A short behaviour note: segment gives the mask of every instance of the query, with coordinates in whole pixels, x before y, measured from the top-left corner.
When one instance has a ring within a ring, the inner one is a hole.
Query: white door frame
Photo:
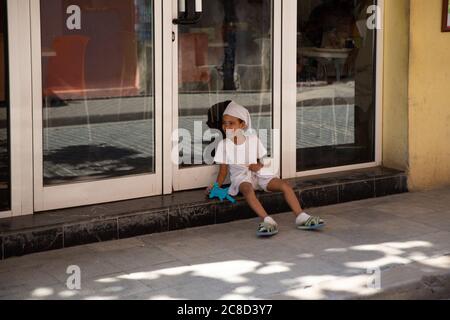
[[[167,88],[163,92],[163,109],[164,111],[162,115],[163,119],[163,195],[171,194],[173,190],[173,165],[171,160],[172,150],[172,134],[174,126],[173,123],[173,100],[174,96],[171,89],[173,85],[173,41],[175,40],[173,37],[174,27],[172,21],[175,14],[176,7],[173,6],[173,1],[161,0],[163,8],[162,13],[162,44],[164,54],[162,58],[163,73],[162,78],[163,88]]]
[[[270,164],[274,169],[275,173],[280,174],[280,154],[281,148],[280,144],[281,126],[281,26],[282,0],[273,0],[273,65],[272,70],[273,86],[272,90],[273,122],[274,133],[272,137],[273,154],[270,160]],[[170,176],[169,171],[171,171],[172,179],[172,187],[174,191],[206,187],[216,180],[218,169],[218,165],[202,166],[192,168],[180,169],[178,164],[172,162],[170,154],[167,150],[165,153],[165,167],[172,167],[166,171],[165,179]],[[172,114],[172,124],[174,131],[178,126],[179,103],[178,95],[178,26],[171,23],[173,19],[178,17],[178,0],[171,0],[171,9],[172,17],[165,15],[164,20],[170,20],[171,28],[175,35],[175,41],[170,41],[170,48],[167,42],[165,48],[165,57],[171,57],[172,69],[171,79],[172,95],[170,102],[166,100],[164,106],[164,110],[171,110]],[[171,148],[176,148],[178,139],[171,139],[173,131],[170,131],[170,137],[165,137],[165,143],[170,142]],[[169,183],[165,180],[165,188],[165,192],[169,192]],[[165,119],[165,124],[169,124],[169,119]],[[165,84],[169,85],[169,79]],[[164,67],[168,68],[167,63]],[[167,94],[165,97],[169,98]]]
[[[28,215],[33,213],[33,147],[32,143],[33,133],[33,127],[31,107],[32,100],[30,28],[30,4],[29,0],[7,0],[7,9],[9,52],[8,51],[9,67],[10,109],[10,150],[11,172],[11,211],[2,213],[0,217]]]
[[[158,195],[162,193],[162,121],[162,66],[159,62],[162,58],[162,1],[154,0],[154,15],[155,31],[154,35],[155,47],[154,53],[155,65],[155,111],[154,115],[155,121],[155,174],[138,175],[81,183],[70,184],[58,186],[44,187],[43,180],[43,152],[42,129],[43,131],[41,65],[40,0],[30,0],[31,24],[31,36],[33,99],[33,133],[34,155],[34,210],[39,211],[107,202]]]
[[[302,177],[335,172],[374,167],[382,165],[382,106],[383,70],[383,50],[384,38],[383,36],[384,0],[378,0],[378,4],[380,9],[381,30],[377,30],[376,65],[376,113],[375,126],[376,130],[375,137],[375,161],[367,163],[329,168],[302,172],[297,172],[296,165],[296,131],[297,125],[296,121],[297,89],[296,81],[297,29],[297,0],[283,0],[283,64],[282,68],[283,80],[283,89],[282,138],[283,142],[282,147],[282,174],[283,178],[287,178]]]

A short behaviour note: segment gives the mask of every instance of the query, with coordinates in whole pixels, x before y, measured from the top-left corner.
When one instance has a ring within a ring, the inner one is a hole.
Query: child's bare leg
[[[296,218],[295,222],[298,227],[302,227],[306,230],[312,227],[319,227],[324,225],[324,221],[318,217],[312,217],[308,214],[303,211],[295,193],[290,185],[286,182],[280,179],[272,179],[268,185],[266,190],[278,192],[280,191],[284,193],[285,198],[287,202],[291,208]]]
[[[286,201],[295,215],[295,216],[299,216],[303,211],[301,207],[300,203],[294,191],[290,185],[286,182],[280,179],[276,178],[271,180],[266,189],[272,192],[283,192]]]
[[[260,218],[264,220],[268,215],[267,213],[260,202],[257,198],[254,190],[252,184],[247,182],[243,182],[239,187],[240,191],[244,196],[249,205],[252,209]]]

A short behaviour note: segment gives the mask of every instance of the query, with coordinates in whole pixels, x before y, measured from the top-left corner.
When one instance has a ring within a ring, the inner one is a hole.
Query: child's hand
[[[252,164],[249,166],[249,170],[256,173],[257,172],[259,172],[264,166],[261,164]]]
[[[205,191],[205,194],[208,195],[209,195],[214,186],[215,185],[211,185],[207,187]]]

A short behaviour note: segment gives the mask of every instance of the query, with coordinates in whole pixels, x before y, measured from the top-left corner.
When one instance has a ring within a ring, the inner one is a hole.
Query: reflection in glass
[[[328,0],[312,1],[298,0],[297,67],[297,171],[303,171],[375,161],[375,51],[376,29],[370,30],[367,26],[367,7],[376,3],[372,0]]]
[[[10,154],[9,150],[10,146],[9,139],[9,98],[8,77],[7,44],[7,31],[6,8],[6,0],[0,0],[0,211],[5,211],[10,209]]]
[[[233,100],[250,110],[253,127],[258,130],[265,129],[267,134],[262,141],[270,141],[272,124],[272,11],[273,5],[271,0],[209,0],[203,2],[203,14],[200,22],[194,25],[179,25],[178,50],[179,63],[178,69],[179,99],[179,128],[187,130],[191,136],[191,141],[180,139],[180,159],[182,168],[198,165],[204,165],[203,153],[214,138],[209,139],[202,136],[207,132],[208,110],[218,103]],[[183,154],[184,150],[192,150],[189,157]],[[270,155],[271,146],[270,142],[267,146]],[[194,5],[193,1],[187,5]]]
[[[154,131],[153,40],[153,0],[115,0],[101,1],[79,0],[47,0],[40,2],[41,7],[43,107],[44,185],[51,185],[103,179],[136,174],[153,173],[155,169]]]

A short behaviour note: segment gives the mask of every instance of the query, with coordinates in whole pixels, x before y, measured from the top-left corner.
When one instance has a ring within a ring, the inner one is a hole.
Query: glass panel
[[[297,171],[302,171],[370,162],[375,161],[375,60],[376,30],[367,28],[367,8],[376,2],[372,0],[298,0],[297,94]]]
[[[43,109],[44,186],[81,182],[131,175],[153,173],[155,169],[154,130],[154,63],[153,40],[153,0],[46,0],[41,2]]]
[[[10,210],[10,176],[9,127],[9,93],[8,82],[7,39],[6,0],[0,0],[0,211]]]
[[[207,130],[208,110],[217,104],[232,100],[244,106],[250,111],[253,129],[257,130],[270,155],[272,146],[266,142],[271,141],[272,115],[272,20],[273,4],[271,0],[203,0],[203,14],[201,20],[195,25],[180,25],[178,38],[179,50],[178,82],[179,86],[179,128],[190,133],[191,139],[180,139],[180,167],[185,168],[197,165],[211,164],[203,155],[211,151],[207,146],[220,135],[215,134],[212,138],[204,135]]]

